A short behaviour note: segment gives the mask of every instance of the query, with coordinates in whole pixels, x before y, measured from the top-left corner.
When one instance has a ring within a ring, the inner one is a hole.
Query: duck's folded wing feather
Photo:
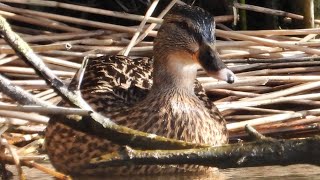
[[[110,112],[115,112],[130,106],[143,99],[147,94],[152,84],[152,60],[148,58],[138,58],[132,59],[122,56],[103,56],[95,58],[89,58],[88,60],[79,71],[77,77],[76,75],[71,84],[73,86],[79,86],[82,96],[96,111],[101,112],[106,115]],[[82,81],[78,83],[77,81]]]

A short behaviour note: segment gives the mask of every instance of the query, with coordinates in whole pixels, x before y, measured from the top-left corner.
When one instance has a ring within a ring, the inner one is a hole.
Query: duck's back
[[[85,67],[85,71],[83,77],[80,88],[82,96],[95,110],[107,116],[110,116],[115,113],[132,106],[143,99],[147,95],[148,91],[152,85],[152,59],[148,58],[128,58],[124,56],[103,56],[95,58],[91,58]]]

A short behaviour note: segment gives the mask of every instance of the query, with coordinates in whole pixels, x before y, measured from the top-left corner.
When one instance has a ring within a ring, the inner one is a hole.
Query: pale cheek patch
[[[172,61],[180,62],[182,64],[190,64],[195,63],[195,59],[194,61],[192,54],[185,52],[174,52],[176,53],[172,53],[169,55],[169,59]]]
[[[188,53],[184,52],[178,52],[180,53],[176,53],[169,55],[169,68],[174,71],[182,71],[190,69],[192,69],[192,70],[200,68],[200,66],[196,59],[195,60],[194,56]]]

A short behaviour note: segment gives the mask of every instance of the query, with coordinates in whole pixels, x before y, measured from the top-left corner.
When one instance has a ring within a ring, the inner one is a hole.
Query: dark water
[[[173,180],[178,179],[206,180],[217,179],[221,180],[225,179],[256,180],[260,179],[273,180],[281,179],[290,180],[320,180],[320,166],[304,165],[300,165],[280,166],[268,166],[260,167],[240,168],[236,168],[220,170],[220,173],[214,174],[207,176],[195,176],[191,175],[177,176],[170,176],[136,177],[121,177],[113,178],[111,179],[149,180]],[[47,175],[37,170],[24,167],[24,171],[26,175],[27,179],[43,180],[54,179]],[[15,171],[14,166],[10,166],[7,168],[16,174]],[[18,177],[14,175],[14,179],[18,179]],[[84,177],[80,179],[89,179]],[[45,165],[49,167],[51,165]],[[98,179],[104,179],[103,177]]]

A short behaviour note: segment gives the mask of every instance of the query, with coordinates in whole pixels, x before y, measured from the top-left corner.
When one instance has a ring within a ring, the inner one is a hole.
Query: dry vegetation
[[[296,137],[306,137],[319,133],[320,111],[320,95],[318,91],[320,87],[320,40],[315,37],[320,33],[320,28],[308,29],[284,30],[233,31],[220,23],[229,22],[238,18],[229,15],[217,17],[218,27],[216,34],[219,38],[216,45],[222,58],[238,77],[238,81],[232,85],[208,77],[203,71],[199,71],[198,80],[202,83],[209,95],[213,96],[216,104],[227,120],[231,140],[244,139],[248,136],[244,129],[244,125],[249,124],[255,127],[259,132],[268,136],[289,138]],[[12,24],[13,29],[26,41],[53,72],[67,84],[81,65],[84,56],[98,56],[102,54],[123,54],[131,56],[152,56],[152,41],[143,40],[147,36],[156,37],[156,26],[161,23],[161,19],[170,7],[166,8],[158,17],[149,18],[157,5],[157,0],[152,4],[144,17],[139,15],[127,14],[63,3],[47,2],[40,0],[31,2],[20,0],[0,0],[0,14]],[[8,153],[15,157],[16,163],[18,158],[23,165],[39,167],[40,166],[27,160],[43,160],[46,156],[41,151],[41,146],[43,142],[43,132],[49,119],[47,115],[62,110],[60,109],[49,109],[32,106],[17,107],[15,101],[0,92],[0,122],[1,144],[5,146]],[[10,79],[11,84],[19,86],[31,93],[37,98],[55,105],[61,100],[60,96],[38,76],[32,68],[23,62],[7,44],[5,40],[0,39],[0,74]],[[140,26],[130,27],[44,12],[19,8],[19,5],[28,3],[38,7],[44,6],[63,9],[64,11],[75,10],[80,13],[87,12],[127,19],[141,22]],[[79,114],[87,112],[74,110]],[[67,114],[73,109],[67,109]]]

